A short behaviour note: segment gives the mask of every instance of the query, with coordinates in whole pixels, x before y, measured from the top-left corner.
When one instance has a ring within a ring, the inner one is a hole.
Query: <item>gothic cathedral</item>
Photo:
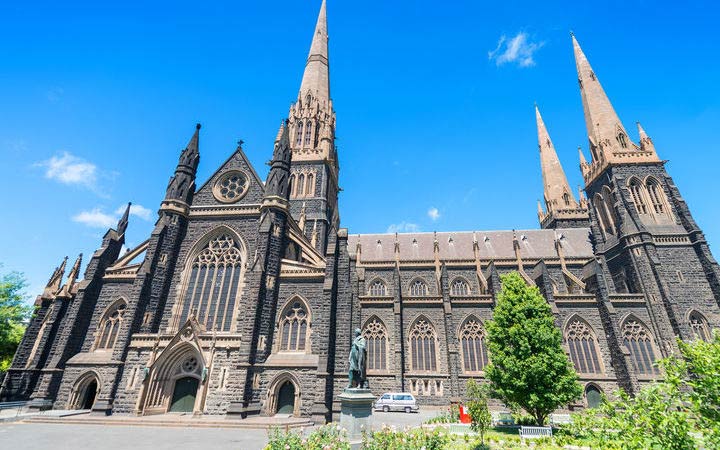
[[[35,304],[36,311],[0,390],[1,400],[29,400],[34,408],[91,409],[97,413],[148,415],[177,411],[242,417],[283,413],[325,422],[339,412],[337,397],[347,382],[347,356],[354,328],[361,328],[368,344],[368,374],[373,392],[410,391],[424,404],[447,404],[450,398],[463,396],[466,379],[481,378],[488,359],[483,322],[491,317],[503,272],[517,271],[529,285],[537,286],[550,304],[564,336],[564,347],[584,383],[585,397],[569,409],[595,404],[601,394],[621,388],[631,392],[660,375],[653,362],[674,352],[677,339],[709,339],[711,329],[720,327],[720,269],[652,140],[638,124],[639,144],[630,138],[574,36],[572,40],[589,141],[590,159],[580,155],[585,187],[577,198],[570,188],[543,119],[535,109],[545,202],[538,206],[539,230],[350,235],[340,224],[338,201],[339,166],[335,141],[335,114],[330,94],[326,6],[323,0],[298,95],[276,135],[268,179],[261,180],[239,146],[206,182],[196,185],[196,172],[200,159],[200,125],[196,128],[167,187],[153,231],[143,243],[121,255],[129,209],[114,229],[109,229],[80,279],[80,257],[65,276],[66,260],[56,269]]]

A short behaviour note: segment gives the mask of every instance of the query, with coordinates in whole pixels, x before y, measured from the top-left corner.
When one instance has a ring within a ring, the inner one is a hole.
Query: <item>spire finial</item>
[[[129,216],[132,203],[128,201],[128,204],[122,216],[119,220],[116,228],[118,235],[122,235],[125,233],[129,220]]]
[[[300,99],[309,92],[314,96],[323,101],[328,101],[330,97],[329,74],[328,30],[327,27],[326,0],[323,0],[321,4],[305,69],[302,80],[299,96]]]

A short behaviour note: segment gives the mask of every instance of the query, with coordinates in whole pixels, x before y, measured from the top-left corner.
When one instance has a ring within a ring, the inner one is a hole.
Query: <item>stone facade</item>
[[[200,188],[194,184],[200,156],[199,125],[180,157],[160,207],[157,224],[146,242],[120,256],[129,214],[107,232],[79,281],[80,258],[65,278],[65,261],[51,276],[0,392],[0,400],[30,399],[35,408],[92,408],[95,412],[144,415],[180,411],[198,414],[239,415],[290,413],[324,422],[340,411],[338,396],[347,382],[347,359],[353,328],[362,328],[370,348],[368,373],[373,394],[410,390],[422,404],[443,405],[463,395],[467,378],[481,378],[489,357],[485,348],[483,323],[490,319],[501,286],[500,275],[515,271],[544,294],[565,337],[565,346],[587,389],[608,393],[620,387],[631,392],[660,375],[651,362],[674,351],[676,338],[705,338],[720,325],[720,271],[697,224],[646,133],[640,128],[640,145],[631,143],[577,41],[573,41],[585,113],[600,125],[589,127],[592,161],[580,164],[587,184],[577,200],[570,189],[540,113],[536,112],[545,201],[538,211],[541,229],[532,230],[353,235],[340,228],[335,116],[330,97],[326,15],[323,1],[299,94],[276,137],[269,176],[263,183],[247,159],[240,145]]]

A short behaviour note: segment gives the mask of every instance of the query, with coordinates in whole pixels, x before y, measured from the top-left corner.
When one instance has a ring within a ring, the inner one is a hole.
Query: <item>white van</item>
[[[394,411],[405,411],[406,413],[417,412],[419,408],[413,395],[409,393],[385,393],[375,402],[374,409],[378,411],[381,410],[385,412]]]

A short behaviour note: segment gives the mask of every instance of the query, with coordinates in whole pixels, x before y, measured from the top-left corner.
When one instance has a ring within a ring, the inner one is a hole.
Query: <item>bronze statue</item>
[[[354,331],[354,338],[351,349],[349,359],[349,379],[348,388],[363,388],[368,389],[369,385],[366,374],[367,364],[367,353],[366,342],[359,328]]]

